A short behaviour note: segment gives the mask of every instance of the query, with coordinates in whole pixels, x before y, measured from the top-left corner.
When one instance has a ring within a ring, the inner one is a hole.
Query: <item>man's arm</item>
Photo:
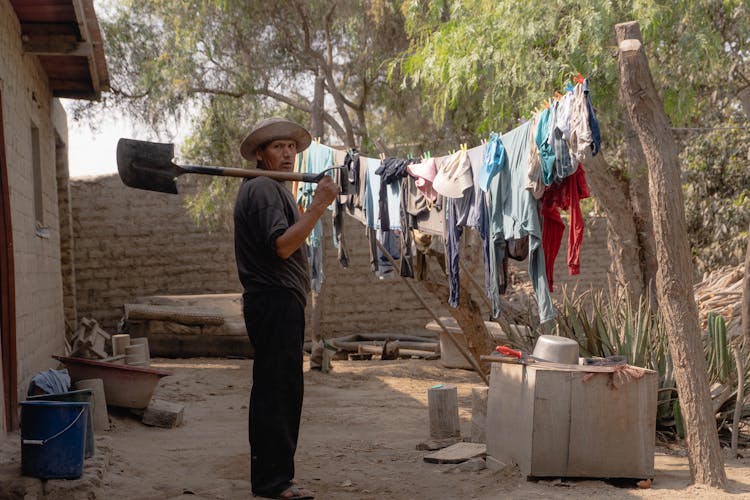
[[[280,258],[285,259],[289,258],[305,241],[308,235],[311,233],[320,217],[325,213],[328,206],[336,198],[339,193],[339,187],[329,176],[325,176],[318,184],[313,199],[308,208],[300,217],[296,222],[277,238],[275,243],[276,249],[276,253]]]

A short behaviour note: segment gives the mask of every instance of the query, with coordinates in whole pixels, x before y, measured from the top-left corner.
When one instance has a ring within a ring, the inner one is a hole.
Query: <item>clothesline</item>
[[[443,237],[450,288],[449,305],[458,305],[460,241],[465,226],[475,229],[482,237],[487,293],[491,300],[493,317],[500,314],[500,298],[507,286],[507,259],[529,260],[529,275],[537,297],[541,323],[553,319],[555,315],[550,296],[555,261],[565,229],[559,210],[571,210],[568,249],[568,267],[571,274],[579,273],[579,256],[583,233],[583,219],[578,202],[589,195],[582,164],[585,158],[598,153],[601,139],[586,80],[582,79],[569,92],[548,100],[548,104],[526,121],[505,134],[491,133],[487,141],[470,149],[464,144],[450,155],[431,157],[428,152],[419,160],[390,157],[370,158],[352,150],[340,151],[316,141],[297,157],[297,171],[318,173],[334,165],[344,165],[347,179],[340,178],[349,189],[349,197],[334,204],[334,216],[358,211],[368,230],[372,271],[381,274],[388,270],[377,252],[377,247],[386,247],[393,257],[402,259],[402,272],[413,273],[411,262],[412,230],[422,229],[433,221],[433,233]],[[346,259],[341,226],[334,217],[334,238],[342,265]],[[322,250],[311,251],[313,280],[322,279]],[[303,209],[312,197],[314,186],[301,184],[297,192],[298,202]],[[313,233],[309,242],[316,247],[323,230]]]

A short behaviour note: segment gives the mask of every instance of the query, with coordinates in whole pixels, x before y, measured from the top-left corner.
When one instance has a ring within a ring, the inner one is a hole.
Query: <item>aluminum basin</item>
[[[557,363],[568,364],[578,364],[579,359],[579,345],[575,340],[564,337],[549,335],[541,335],[537,340],[533,353],[534,357],[541,360]]]

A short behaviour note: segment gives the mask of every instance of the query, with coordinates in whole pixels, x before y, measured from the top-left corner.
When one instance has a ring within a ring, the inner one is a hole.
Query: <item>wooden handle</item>
[[[262,176],[278,180],[290,181],[317,182],[320,180],[317,174],[290,172],[275,171],[259,169],[246,169],[226,167],[194,166],[183,166],[181,167],[190,173],[235,177],[250,178]]]

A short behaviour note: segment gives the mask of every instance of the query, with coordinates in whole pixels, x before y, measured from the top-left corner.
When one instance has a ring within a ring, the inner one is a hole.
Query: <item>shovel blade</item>
[[[127,186],[140,189],[174,194],[178,194],[175,178],[185,172],[181,168],[172,162],[174,155],[174,144],[159,143],[122,138],[118,141],[117,150],[117,162],[119,175],[123,183]]]

